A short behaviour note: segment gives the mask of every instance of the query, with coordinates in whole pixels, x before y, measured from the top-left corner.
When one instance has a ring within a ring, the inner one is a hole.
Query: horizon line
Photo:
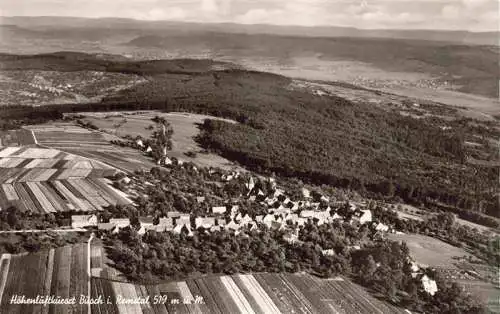
[[[195,24],[210,24],[214,25],[221,24],[229,24],[247,26],[270,26],[286,28],[288,27],[311,28],[341,28],[371,31],[431,31],[454,32],[485,33],[500,33],[500,28],[495,30],[480,30],[458,29],[445,29],[437,28],[433,29],[419,28],[364,28],[353,26],[331,25],[307,25],[285,24],[254,23],[241,23],[226,21],[227,22],[221,21],[215,22],[207,21],[203,22],[195,21],[165,20],[154,20],[140,19],[128,17],[114,17],[110,16],[96,17],[68,16],[62,15],[42,15],[38,16],[34,15],[13,15],[9,16],[5,15],[0,15],[0,25],[13,25],[11,24],[3,24],[1,20],[3,18],[62,18],[85,19],[93,20],[114,19],[130,20],[133,21],[150,23],[161,22]]]

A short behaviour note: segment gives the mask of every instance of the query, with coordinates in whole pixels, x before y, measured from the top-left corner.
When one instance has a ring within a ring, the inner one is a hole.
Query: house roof
[[[97,217],[94,215],[72,215],[71,218],[72,222],[83,221],[87,221],[94,217]]]
[[[111,223],[99,223],[98,226],[98,230],[103,230],[108,231],[112,230],[116,227],[115,224]]]
[[[147,224],[153,224],[154,220],[154,218],[152,217],[139,217],[139,221],[142,225],[142,223]]]
[[[108,221],[111,223],[130,223],[130,219],[128,218],[112,218]]]

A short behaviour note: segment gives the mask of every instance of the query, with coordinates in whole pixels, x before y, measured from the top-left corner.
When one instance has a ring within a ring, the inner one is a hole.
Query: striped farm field
[[[25,129],[33,133],[38,144],[93,160],[99,161],[105,164],[110,165],[123,171],[130,172],[137,170],[148,170],[155,165],[150,159],[144,156],[138,151],[130,148],[122,147],[117,147],[110,144],[110,139],[120,139],[114,136],[97,131],[91,131],[80,127],[70,122],[66,123],[56,123],[44,125],[40,125],[26,126]]]
[[[110,303],[91,305],[92,313],[135,313],[139,314],[160,313],[226,313],[230,314],[243,313],[270,314],[277,313],[367,313],[406,313],[404,310],[385,303],[372,297],[361,287],[342,277],[326,280],[302,273],[292,274],[261,273],[228,275],[209,275],[195,278],[152,285],[142,285],[130,283],[116,277],[110,279],[103,275],[108,265],[100,243],[91,246],[91,294],[94,299],[100,296],[107,301],[109,296]],[[62,297],[87,295],[87,247],[85,243],[33,254],[3,255],[0,261],[0,313],[41,313],[36,306],[10,304],[9,300],[14,295],[25,295],[31,297],[38,295],[56,295]],[[85,305],[50,305],[45,313],[86,313],[87,309]],[[149,304],[116,304],[119,298],[131,300],[144,299],[149,296]],[[178,299],[179,303],[172,302],[172,299]]]
[[[119,170],[104,163],[55,149],[30,146],[10,146],[8,147],[0,147],[0,210],[13,206],[23,211],[46,213],[69,211],[81,211],[85,212],[102,210],[105,206],[131,203],[123,193],[112,187],[112,182],[104,178],[115,175]]]
[[[10,299],[16,295],[23,295],[27,298],[33,298],[37,296],[57,296],[64,298],[88,294],[87,281],[87,248],[85,243],[32,254],[21,254],[17,255],[3,254],[0,263],[0,313],[86,313],[87,307],[81,304],[71,305],[50,305],[46,306],[29,304],[11,304]]]
[[[2,184],[0,190],[0,208],[6,208],[10,206],[16,206],[21,210],[41,213],[45,213],[69,211],[81,211],[85,212],[98,211],[109,205],[122,205],[129,204],[131,201],[126,198],[117,190],[108,184],[108,181],[103,178],[86,177],[63,180],[18,182]]]
[[[93,313],[228,313],[262,314],[297,313],[364,313],[368,314],[377,313],[405,313],[404,310],[385,303],[374,298],[359,286],[344,278],[337,278],[329,280],[322,279],[306,274],[280,274],[261,273],[253,274],[222,276],[213,275],[177,282],[155,285],[136,285],[99,278],[92,278],[92,294],[96,296],[103,292],[115,298],[119,296],[128,299],[150,296],[150,303],[146,305],[135,305],[111,304],[97,305],[93,307]],[[154,304],[154,296],[167,296],[166,303]],[[172,298],[179,299],[180,304],[171,304]]]

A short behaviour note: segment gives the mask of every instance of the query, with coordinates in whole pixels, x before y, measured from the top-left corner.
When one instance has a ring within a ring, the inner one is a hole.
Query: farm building
[[[96,215],[72,215],[71,218],[71,224],[72,228],[81,228],[97,226],[98,223],[98,219]]]

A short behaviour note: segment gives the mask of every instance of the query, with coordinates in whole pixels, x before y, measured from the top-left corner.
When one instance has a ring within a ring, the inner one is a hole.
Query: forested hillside
[[[55,56],[26,57],[29,62],[18,62],[19,57],[3,56],[0,68],[39,69],[49,66],[64,71],[75,71],[99,66],[98,70],[140,74],[147,78],[147,82],[122,91],[97,103],[45,108],[43,110],[70,111],[91,111],[153,109],[169,111],[189,111],[236,119],[240,124],[208,121],[201,127],[204,131],[198,140],[206,147],[257,171],[274,173],[316,183],[352,188],[368,195],[388,198],[399,197],[409,202],[420,203],[461,213],[460,208],[497,215],[499,211],[494,188],[498,178],[498,169],[494,166],[497,156],[491,140],[500,137],[498,129],[491,123],[455,118],[451,120],[443,116],[443,112],[454,112],[452,108],[428,105],[428,110],[440,113],[427,116],[401,115],[400,111],[388,106],[377,106],[365,103],[354,103],[339,97],[325,95],[319,96],[304,90],[290,88],[291,79],[273,74],[235,69],[215,69],[209,60],[175,60],[146,62],[114,61],[89,55],[60,53]],[[486,166],[473,165],[467,161],[471,155],[476,159],[486,161]],[[481,144],[472,148],[464,146],[464,142],[473,139]],[[227,66],[221,63],[216,66]]]

